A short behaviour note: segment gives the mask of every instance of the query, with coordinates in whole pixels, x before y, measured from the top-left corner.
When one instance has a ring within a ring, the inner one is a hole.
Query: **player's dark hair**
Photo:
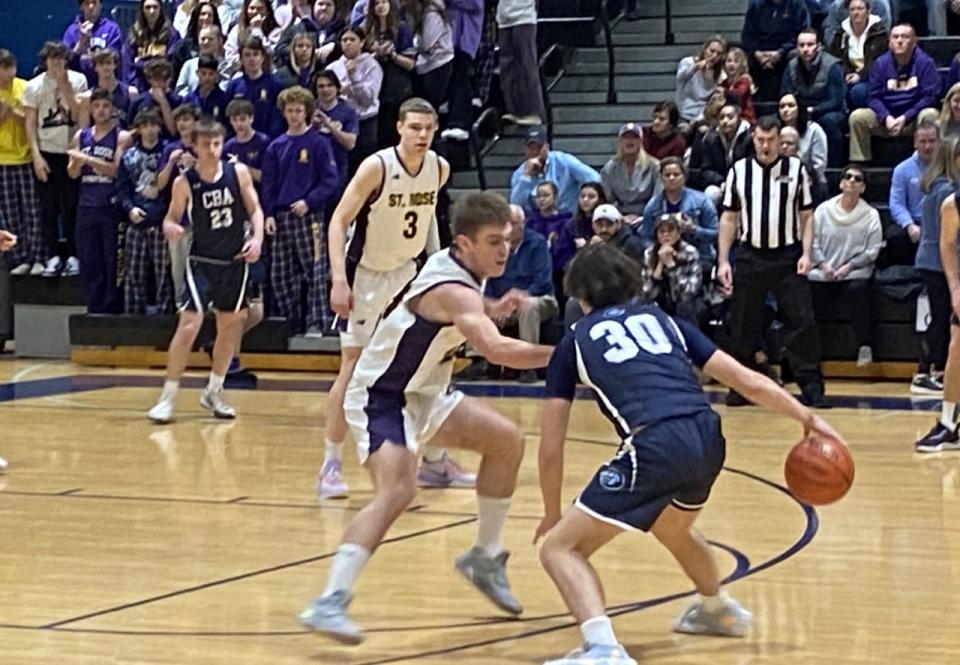
[[[226,134],[225,128],[221,124],[210,117],[202,117],[196,124],[192,133],[192,138],[194,142],[201,136],[219,136],[224,137]]]
[[[568,268],[564,280],[564,290],[570,297],[584,300],[593,309],[626,303],[640,292],[640,266],[618,249],[607,243],[590,244],[578,251]]]
[[[112,97],[111,93],[107,90],[103,88],[98,87],[93,90],[90,95],[90,100],[91,104],[94,102],[104,100],[110,101],[112,105]]]
[[[255,108],[252,102],[245,99],[234,99],[229,102],[225,110],[225,115],[229,118],[240,115],[248,115],[253,117],[255,113]]]
[[[475,240],[479,228],[492,225],[502,226],[508,223],[511,218],[510,207],[504,198],[498,194],[485,191],[470,192],[460,197],[453,206],[450,217],[450,224],[453,237],[463,235]]]

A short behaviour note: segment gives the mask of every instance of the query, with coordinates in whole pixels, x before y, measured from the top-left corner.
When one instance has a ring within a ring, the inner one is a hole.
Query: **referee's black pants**
[[[761,336],[764,319],[764,304],[767,293],[772,292],[776,298],[779,318],[783,325],[782,331],[786,357],[803,395],[822,394],[823,386],[820,364],[820,349],[809,285],[805,276],[796,273],[797,262],[802,254],[802,246],[798,243],[781,249],[761,250],[742,245],[737,250],[734,269],[734,288],[727,319],[728,332],[727,341],[728,351],[740,362],[749,367],[756,366],[753,358],[757,341]]]

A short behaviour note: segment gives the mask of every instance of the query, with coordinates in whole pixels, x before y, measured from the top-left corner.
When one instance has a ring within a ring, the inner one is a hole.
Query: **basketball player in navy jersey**
[[[326,590],[298,616],[303,625],[346,644],[358,644],[365,636],[346,614],[356,579],[392,524],[408,508],[416,492],[418,448],[425,443],[471,449],[483,455],[477,480],[478,534],[474,547],[456,559],[456,568],[486,597],[507,613],[520,614],[523,610],[513,595],[504,572],[508,554],[502,547],[502,533],[523,455],[523,438],[517,426],[488,405],[451,388],[453,359],[464,342],[468,342],[490,361],[519,369],[545,366],[553,348],[503,337],[485,311],[483,281],[502,274],[507,262],[511,232],[510,209],[503,197],[485,191],[462,195],[452,210],[453,247],[432,254],[397,306],[379,323],[358,361],[345,398],[345,414],[359,454],[373,481],[374,497],[352,520],[332,563]]]
[[[342,446],[348,430],[343,411],[344,395],[358,359],[384,312],[416,275],[418,256],[439,251],[439,238],[435,211],[437,198],[450,173],[449,164],[430,149],[437,126],[437,113],[426,100],[411,97],[400,106],[397,127],[401,142],[394,148],[384,149],[365,159],[348,185],[331,219],[328,242],[332,283],[331,306],[340,319],[341,360],[338,375],[329,392],[324,460],[315,488],[321,498],[342,498],[348,495],[348,487],[341,474]],[[475,475],[464,472],[442,449],[425,449],[421,480],[435,486],[473,487]],[[348,228],[353,228],[347,247]]]
[[[673,626],[682,633],[741,636],[748,631],[752,617],[721,589],[717,565],[709,545],[693,526],[723,465],[726,449],[718,415],[712,410],[693,370],[693,365],[762,406],[799,421],[805,435],[814,432],[843,441],[829,425],[767,377],[742,366],[689,323],[671,318],[656,306],[631,302],[639,291],[635,265],[615,248],[600,244],[582,249],[571,264],[565,277],[565,291],[580,304],[586,314],[556,347],[548,368],[539,453],[540,482],[545,512],[533,542],[549,532],[539,556],[581,629],[584,645],[564,658],[548,661],[547,665],[637,665],[617,641],[604,608],[604,595],[596,572],[587,560],[595,551],[624,531],[649,531],[669,550],[696,587],[700,595]],[[563,447],[578,377],[595,391],[598,405],[614,426],[622,443],[614,458],[604,465],[561,518],[561,490],[563,478]]]
[[[176,242],[185,231],[181,223],[184,213],[188,211],[193,231],[193,240],[186,268],[186,279],[179,322],[168,351],[167,377],[159,401],[147,414],[153,422],[164,423],[172,421],[180,378],[185,370],[189,353],[200,329],[206,310],[211,307],[216,313],[217,335],[214,346],[210,379],[199,401],[218,418],[233,419],[236,411],[222,400],[225,375],[243,329],[248,301],[247,285],[249,266],[259,258],[263,237],[264,219],[249,171],[242,165],[221,161],[225,132],[221,125],[211,120],[203,120],[195,125],[192,138],[197,160],[195,167],[178,176],[174,182],[171,203],[163,224],[164,232],[169,242]],[[253,232],[248,236],[248,225]]]
[[[4,252],[13,248],[16,244],[17,240],[17,236],[6,230],[0,230],[0,252]],[[0,457],[0,473],[3,473],[7,467],[7,461],[2,457]]]

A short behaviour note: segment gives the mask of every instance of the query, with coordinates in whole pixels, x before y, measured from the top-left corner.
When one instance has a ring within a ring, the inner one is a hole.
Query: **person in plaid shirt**
[[[129,314],[160,313],[170,311],[171,297],[167,246],[160,228],[169,200],[157,186],[157,180],[163,148],[160,138],[162,121],[157,110],[143,110],[134,119],[134,126],[138,131],[139,139],[123,154],[117,178],[118,204],[129,223],[126,230],[123,256],[125,268],[125,312]]]
[[[657,304],[667,313],[698,324],[703,305],[700,297],[702,290],[702,271],[698,249],[682,240],[680,231],[683,215],[675,213],[662,215],[655,223],[655,242],[645,251],[641,274],[642,295],[645,300]]]

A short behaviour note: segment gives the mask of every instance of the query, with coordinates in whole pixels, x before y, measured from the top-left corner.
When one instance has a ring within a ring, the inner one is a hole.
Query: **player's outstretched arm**
[[[771,379],[742,365],[727,353],[717,349],[703,367],[704,371],[712,377],[743,395],[752,402],[796,420],[802,424],[806,435],[812,431],[829,436],[846,444],[842,437],[829,424],[800,402]]]
[[[539,480],[544,509],[544,516],[535,533],[533,540],[534,544],[560,521],[562,513],[562,488],[564,468],[564,447],[569,421],[571,402],[562,398],[548,398],[544,403],[541,424],[541,433],[538,460]]]
[[[244,243],[242,254],[245,260],[251,264],[259,259],[264,235],[264,216],[254,184],[253,177],[247,167],[241,164],[235,166],[242,199],[253,230],[253,236]]]
[[[447,284],[438,287],[426,294],[421,301],[419,309],[432,310],[455,325],[471,345],[490,362],[518,369],[532,369],[546,366],[554,347],[542,345],[536,345],[502,336],[493,321],[484,313],[484,302],[480,293],[470,288],[457,284]]]

